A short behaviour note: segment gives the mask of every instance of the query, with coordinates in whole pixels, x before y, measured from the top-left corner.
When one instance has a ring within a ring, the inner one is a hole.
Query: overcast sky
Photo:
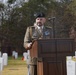
[[[6,0],[0,0],[0,2],[6,3],[8,1]],[[62,0],[55,0],[60,2]],[[25,0],[26,3],[28,0]]]
[[[9,0],[0,0],[0,2],[5,3]],[[25,0],[25,2],[28,2],[30,0]]]
[[[6,3],[7,0],[0,0],[0,2]]]

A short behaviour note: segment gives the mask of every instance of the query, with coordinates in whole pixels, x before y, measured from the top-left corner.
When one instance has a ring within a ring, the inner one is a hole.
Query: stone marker
[[[28,54],[29,53],[25,52],[23,53],[24,61],[26,61],[27,60]]]
[[[15,59],[19,58],[18,57],[18,52],[15,52]]]
[[[76,59],[74,58],[72,57],[74,56],[67,56],[66,59],[67,57],[66,65],[67,75],[76,75]]]
[[[12,57],[15,58],[15,51],[12,51]]]
[[[0,71],[4,70],[3,69],[3,59],[4,58],[0,57]]]
[[[3,65],[7,65],[8,63],[8,54],[7,53],[3,53],[2,58],[3,56]]]
[[[1,56],[1,50],[0,52],[0,58]]]

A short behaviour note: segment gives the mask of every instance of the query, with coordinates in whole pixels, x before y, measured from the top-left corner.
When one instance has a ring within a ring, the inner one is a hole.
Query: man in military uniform
[[[32,26],[27,27],[26,33],[24,39],[24,46],[26,49],[30,49],[32,45],[32,41],[34,41],[36,39],[49,39],[53,37],[53,32],[51,27],[49,27],[45,26],[46,18],[45,19],[45,14],[41,12],[40,12],[36,14],[36,19],[34,25]],[[31,58],[30,56],[29,60],[30,60],[28,64],[31,65],[29,67],[30,71],[29,75],[37,75],[37,58]]]

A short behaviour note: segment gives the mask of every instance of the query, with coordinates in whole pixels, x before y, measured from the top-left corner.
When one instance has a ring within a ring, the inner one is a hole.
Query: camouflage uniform
[[[43,29],[41,33],[40,31],[37,27],[33,26],[31,26],[27,28],[26,33],[24,39],[24,47],[26,48],[29,42],[30,43],[31,42],[35,39],[49,39],[53,37],[52,27],[51,29],[51,27],[47,27],[43,26]],[[34,57],[34,58],[29,57],[31,58],[28,60],[30,60],[28,64],[31,66],[29,66],[30,68],[30,75],[37,75],[37,58]]]

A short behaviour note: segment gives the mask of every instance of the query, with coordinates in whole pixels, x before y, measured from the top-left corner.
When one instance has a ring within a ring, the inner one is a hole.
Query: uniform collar
[[[41,26],[37,26],[38,29],[42,28],[42,30],[44,26],[43,25]]]
[[[44,26],[45,25],[39,26],[35,24],[37,23],[34,23],[34,26],[39,29],[42,28],[43,30]]]

